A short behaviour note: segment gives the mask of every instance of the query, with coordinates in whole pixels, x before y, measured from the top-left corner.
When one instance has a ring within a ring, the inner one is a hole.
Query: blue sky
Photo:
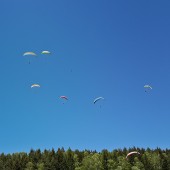
[[[9,153],[13,152],[28,151],[32,148],[48,149],[61,147],[75,149],[90,149],[99,151],[105,148],[109,150],[126,147],[157,147],[166,148],[170,147],[169,125],[170,113],[169,101],[170,97],[170,47],[170,1],[155,1],[97,0],[72,0],[49,0],[2,0],[0,8],[0,47],[1,51],[0,74],[1,80],[0,91],[0,152]],[[33,51],[37,54],[37,58],[30,58],[22,55],[27,51]],[[144,84],[150,84],[154,89],[148,93],[144,93]],[[41,50],[49,50],[53,54],[49,56],[41,55]],[[58,98],[62,95],[68,96],[69,101],[64,103]],[[102,95],[105,99],[93,105],[93,100]],[[41,84],[41,88],[31,90],[30,86],[35,83]]]

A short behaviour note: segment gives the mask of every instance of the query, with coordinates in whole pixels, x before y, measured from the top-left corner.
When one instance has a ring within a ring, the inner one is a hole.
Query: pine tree
[[[65,153],[64,148],[60,149],[59,147],[56,154],[57,165],[56,166],[56,170],[66,170],[66,161],[64,155],[64,151]]]
[[[104,151],[103,149],[101,153],[102,155],[102,162],[104,169],[104,170],[108,170],[108,161],[109,157],[108,159],[109,155],[108,150],[104,149]]]

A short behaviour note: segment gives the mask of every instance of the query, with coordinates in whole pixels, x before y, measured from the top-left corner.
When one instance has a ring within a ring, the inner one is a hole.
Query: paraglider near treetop
[[[39,89],[40,85],[38,84],[33,84],[32,83],[31,88],[38,87]]]
[[[133,152],[128,153],[126,157],[126,159],[131,155],[136,154],[140,155],[140,153],[136,151],[131,151]]]
[[[97,97],[93,102],[94,104],[98,101],[105,98],[101,97]]]

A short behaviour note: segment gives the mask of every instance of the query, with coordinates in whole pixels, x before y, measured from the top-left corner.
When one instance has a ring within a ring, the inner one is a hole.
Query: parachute
[[[146,93],[148,90],[152,90],[152,87],[149,85],[144,85],[145,91]]]
[[[136,151],[131,151],[133,152],[128,153],[126,157],[127,160],[128,156],[135,154],[141,155],[140,154],[140,153]]]
[[[60,96],[61,99],[69,100],[68,99],[66,96]]]
[[[35,56],[37,55],[33,52],[26,52],[22,55],[25,56],[30,55]]]
[[[63,105],[64,104],[67,99],[68,101],[68,97],[64,96],[60,96],[60,99],[64,99],[65,101],[63,101]]]
[[[49,51],[42,51],[41,54],[51,54],[51,52]]]
[[[34,84],[30,86],[32,87],[30,88],[38,87],[39,89],[40,85],[38,84]]]
[[[103,97],[99,97],[95,99],[93,103],[95,104],[96,102],[102,99],[105,99]]]
[[[30,61],[32,57],[38,56],[35,54],[37,53],[31,52],[26,52],[22,55],[25,56],[30,56],[28,57],[29,63],[30,64],[32,62]]]
[[[145,85],[144,88],[148,88],[152,89],[153,88],[149,85]]]

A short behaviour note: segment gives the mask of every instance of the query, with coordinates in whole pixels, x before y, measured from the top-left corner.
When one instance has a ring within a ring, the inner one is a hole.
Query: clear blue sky
[[[13,152],[28,151],[32,148],[48,149],[61,147],[75,149],[90,149],[99,151],[105,148],[109,150],[126,147],[157,147],[170,148],[170,137],[169,133],[170,125],[170,14],[170,1],[145,0],[141,1],[131,0],[71,0],[2,0],[0,7],[0,77],[1,81],[0,86],[0,152],[9,153]],[[28,64],[28,57],[22,56],[25,51],[33,51],[39,55],[35,60],[31,58],[31,64]],[[144,84],[150,84],[154,89],[148,93],[144,93]],[[102,95],[105,99],[94,105],[92,100]],[[62,95],[66,95],[70,99],[65,104],[58,98]],[[48,50],[53,53],[49,56],[40,55],[42,50]],[[42,86],[38,89],[30,89],[32,83],[37,83]]]

